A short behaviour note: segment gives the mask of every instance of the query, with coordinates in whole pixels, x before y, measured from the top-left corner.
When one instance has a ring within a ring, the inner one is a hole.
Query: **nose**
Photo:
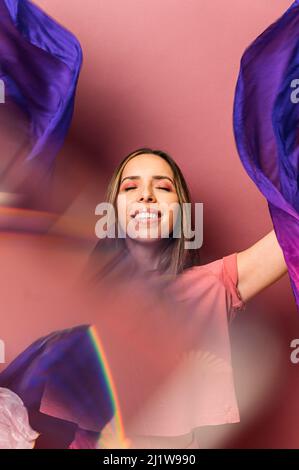
[[[144,186],[141,190],[138,200],[140,202],[156,202],[156,199],[153,193],[151,185],[147,185],[149,186]]]

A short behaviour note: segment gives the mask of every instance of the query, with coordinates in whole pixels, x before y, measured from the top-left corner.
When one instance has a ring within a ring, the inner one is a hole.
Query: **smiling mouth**
[[[160,220],[162,215],[161,212],[162,211],[152,210],[136,210],[132,215],[131,213],[131,218],[132,218],[138,221],[145,221]]]

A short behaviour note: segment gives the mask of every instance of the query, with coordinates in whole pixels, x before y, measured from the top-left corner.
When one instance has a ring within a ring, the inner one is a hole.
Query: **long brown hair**
[[[151,154],[159,156],[167,162],[173,171],[175,188],[178,196],[178,201],[181,207],[183,203],[191,203],[190,193],[186,182],[181,170],[171,156],[162,150],[156,150],[147,148],[141,148],[130,153],[123,159],[115,170],[108,186],[105,201],[113,205],[116,216],[115,222],[116,234],[118,225],[117,200],[123,169],[130,160],[138,155],[145,154]],[[165,274],[175,275],[181,272],[186,268],[194,265],[199,264],[199,252],[195,249],[185,249],[185,242],[186,240],[183,228],[184,219],[184,211],[182,210],[180,238],[171,237],[161,253],[160,261],[158,267],[159,272]],[[124,238],[104,238],[99,241],[93,253],[112,251],[114,255],[102,273],[106,273],[112,270],[124,256],[128,256],[128,252]]]

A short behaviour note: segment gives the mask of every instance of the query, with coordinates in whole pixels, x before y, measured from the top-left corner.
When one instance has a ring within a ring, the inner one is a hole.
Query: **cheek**
[[[157,188],[157,192],[156,190],[155,195],[157,199],[158,200],[162,202],[162,201],[169,204],[176,202],[178,202],[178,197],[176,193],[177,192],[172,191],[168,192],[169,191],[158,190]]]
[[[126,195],[121,194],[117,199],[117,216],[120,223],[123,228],[125,227],[127,219],[127,200]]]
[[[181,212],[180,207],[178,204],[178,200],[174,201],[177,205],[174,205],[169,211],[168,218],[169,216],[169,226],[172,231],[177,223],[180,224],[180,216]]]

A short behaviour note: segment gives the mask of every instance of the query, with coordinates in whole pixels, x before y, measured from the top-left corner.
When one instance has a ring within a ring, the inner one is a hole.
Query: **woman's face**
[[[141,154],[128,161],[122,172],[120,186],[117,201],[117,206],[119,223],[122,229],[130,238],[134,238],[140,241],[154,241],[161,238],[167,238],[171,233],[175,224],[178,211],[178,197],[174,183],[174,174],[169,164],[162,158],[153,154]]]

